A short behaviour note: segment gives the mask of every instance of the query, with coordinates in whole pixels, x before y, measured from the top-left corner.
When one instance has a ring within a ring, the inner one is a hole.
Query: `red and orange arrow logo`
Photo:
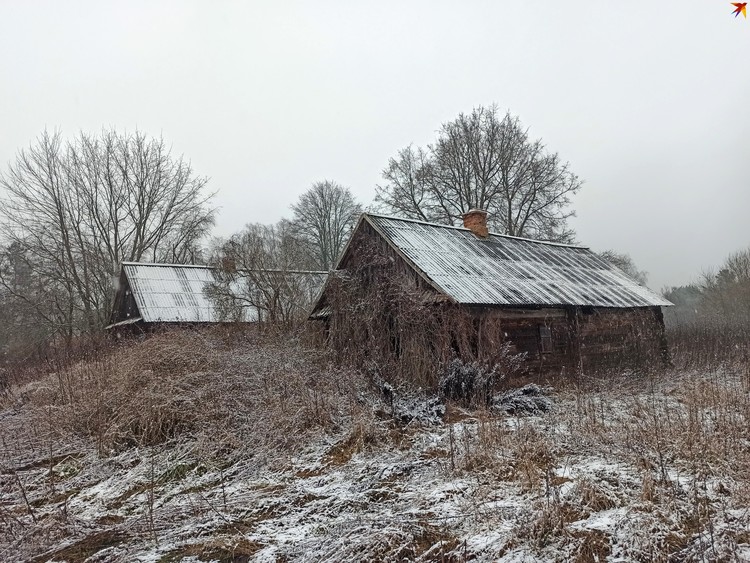
[[[746,18],[747,17],[746,10],[747,2],[743,2],[745,3],[730,3],[736,8],[733,12],[736,18],[740,13]]]

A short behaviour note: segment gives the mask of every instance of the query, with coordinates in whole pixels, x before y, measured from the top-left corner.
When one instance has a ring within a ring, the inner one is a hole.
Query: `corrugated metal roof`
[[[127,278],[140,314],[144,322],[211,323],[223,321],[214,303],[204,291],[209,284],[219,281],[216,270],[208,266],[162,264],[126,262],[121,265]],[[308,283],[310,292],[315,295],[324,282],[327,272],[286,271],[278,273],[293,276],[303,276]],[[230,286],[233,292],[240,296],[247,288],[248,280],[239,277]],[[247,306],[242,314],[246,323],[258,320],[258,311]]]
[[[622,308],[672,305],[669,301],[636,282],[587,248],[505,236],[492,233],[485,239],[479,238],[468,229],[369,214],[363,217],[413,264],[440,291],[462,304],[518,306],[555,306],[566,305]]]
[[[139,263],[123,263],[123,269],[128,280],[141,316],[145,322],[174,322],[197,323],[219,321],[214,305],[204,292],[206,285],[217,281],[212,268],[204,266],[195,266]]]

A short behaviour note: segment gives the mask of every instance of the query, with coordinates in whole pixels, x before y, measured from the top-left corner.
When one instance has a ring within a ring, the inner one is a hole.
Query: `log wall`
[[[658,307],[628,309],[566,307],[553,309],[530,309],[474,308],[471,314],[480,319],[481,330],[479,357],[489,359],[504,337],[512,343],[512,351],[526,354],[530,369],[545,371],[586,371],[615,368],[628,368],[661,366],[668,361],[662,313]],[[544,344],[543,329],[548,329],[549,340]]]

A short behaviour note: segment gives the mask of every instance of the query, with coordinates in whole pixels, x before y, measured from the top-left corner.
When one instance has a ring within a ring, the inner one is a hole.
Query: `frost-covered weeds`
[[[547,412],[551,409],[553,404],[550,398],[547,396],[551,389],[544,389],[535,384],[528,384],[520,388],[507,390],[494,396],[491,402],[492,409],[510,414],[539,414]]]
[[[329,367],[324,357],[292,340],[231,342],[210,333],[177,333],[157,337],[13,389],[0,414],[0,560],[187,561],[404,561],[741,561],[750,559],[750,383],[745,366],[717,371],[622,377],[560,386],[553,392],[531,386],[495,398],[516,416],[450,401],[438,414],[426,391],[390,388],[391,398],[363,376]]]

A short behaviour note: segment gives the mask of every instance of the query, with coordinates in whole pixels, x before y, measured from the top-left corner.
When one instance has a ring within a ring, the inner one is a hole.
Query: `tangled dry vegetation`
[[[554,383],[554,390],[536,389],[534,397],[545,409],[500,410],[454,400],[445,402],[425,390],[395,388],[358,373],[332,366],[325,355],[289,336],[272,338],[213,332],[172,332],[98,352],[81,361],[51,361],[35,374],[27,374],[10,387],[0,412],[0,560],[37,561],[496,561],[741,561],[750,559],[750,364],[736,360],[648,375],[633,373]],[[524,393],[505,392],[503,401],[518,400]]]
[[[304,439],[303,429],[333,427],[337,415],[352,406],[350,375],[344,385],[342,372],[326,366],[321,354],[298,345],[295,340],[278,342],[204,332],[172,331],[133,345],[127,345],[97,354],[93,358],[73,363],[55,359],[46,364],[49,374],[18,389],[14,394],[16,402],[27,403],[35,410],[34,427],[48,429],[52,437],[83,436],[93,439],[101,456],[131,448],[155,445],[180,437],[198,437],[210,432],[211,442],[207,455],[216,456],[224,452],[242,453],[242,444],[249,440],[256,446],[292,448]]]

